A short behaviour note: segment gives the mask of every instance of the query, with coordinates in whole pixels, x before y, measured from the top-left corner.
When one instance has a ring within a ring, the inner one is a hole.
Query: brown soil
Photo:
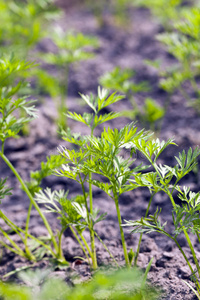
[[[158,85],[159,79],[157,72],[152,68],[145,65],[143,61],[147,59],[163,59],[165,64],[173,63],[173,58],[169,56],[155,39],[155,35],[163,29],[150,16],[149,12],[144,9],[133,9],[129,11],[130,20],[127,28],[121,28],[115,25],[115,21],[110,15],[106,15],[104,24],[100,27],[97,21],[89,9],[77,3],[72,9],[68,1],[63,1],[65,14],[59,24],[65,29],[73,29],[98,37],[100,41],[100,46],[94,59],[82,63],[77,67],[71,68],[69,80],[69,94],[67,101],[69,109],[74,111],[83,112],[85,107],[80,106],[77,100],[79,92],[86,94],[92,91],[96,93],[97,89],[99,76],[110,70],[117,65],[134,69],[136,73],[136,83],[146,79],[151,87],[151,91],[147,93],[141,93],[136,96],[137,103],[142,103],[147,95],[162,105],[168,96]],[[189,280],[190,273],[183,258],[173,242],[158,234],[152,234],[143,237],[139,260],[139,266],[145,268],[152,257],[155,257],[149,273],[149,280],[165,289],[165,296],[161,299],[174,300],[189,300],[196,299],[182,279]],[[55,116],[55,108],[53,102],[49,97],[45,97],[44,101],[38,105],[39,113],[39,119],[32,122],[30,136],[8,141],[6,145],[6,153],[23,178],[28,179],[30,170],[38,169],[42,160],[44,161],[46,156],[57,152],[57,146],[65,143],[56,137],[56,128],[52,121]],[[187,150],[190,146],[194,147],[199,144],[200,140],[199,130],[200,126],[200,119],[195,110],[188,106],[182,97],[177,93],[171,98],[168,111],[164,119],[160,135],[160,139],[167,139],[173,136],[179,147],[170,147],[161,158],[163,162],[170,165],[175,163],[174,156],[183,149]],[[97,226],[98,233],[113,254],[119,261],[123,263],[123,254],[114,203],[102,192],[96,189],[94,193],[95,205],[101,208],[101,212],[108,212],[108,218]],[[23,226],[26,218],[26,213],[29,203],[24,194],[19,188],[17,181],[4,164],[1,161],[1,173],[3,177],[7,176],[9,185],[14,187],[13,196],[2,200],[1,209],[18,225]],[[148,191],[144,189],[138,189],[123,196],[120,202],[120,206],[123,220],[138,219],[144,215],[150,196]],[[171,215],[171,205],[169,199],[161,194],[155,198],[150,212],[155,212],[157,206],[162,208],[161,221],[168,221],[169,232],[173,230]],[[1,276],[27,263],[27,262],[3,249],[3,255],[1,260],[0,271]],[[63,247],[66,258],[70,261],[74,262],[74,256],[81,256],[82,253],[71,234],[67,231],[63,241]],[[57,177],[52,176],[44,180],[43,185],[53,188],[69,188],[72,195],[80,188],[75,184]],[[46,233],[41,220],[33,210],[30,226],[31,234],[42,235]],[[97,241],[97,252],[99,264],[108,264],[111,260],[102,246]],[[199,190],[199,176],[192,173],[185,181],[195,191]],[[138,236],[131,235],[125,230],[128,247],[136,250]],[[86,264],[76,267],[77,271],[83,278],[89,276],[89,270]],[[132,108],[127,100],[123,100],[117,107],[118,111]],[[191,259],[185,239],[181,236],[178,241]],[[122,127],[130,120],[122,119],[120,121],[112,122],[112,126]],[[197,257],[200,257],[200,248],[197,240],[191,234],[191,239],[195,244],[197,251]],[[83,128],[70,121],[69,125],[76,131],[83,131]],[[56,217],[51,222],[54,228],[59,227]],[[47,262],[38,262],[38,267],[46,267]],[[64,279],[69,275],[64,271],[59,271]],[[48,51],[51,47],[46,41],[44,46]],[[0,226],[6,227],[0,219]]]

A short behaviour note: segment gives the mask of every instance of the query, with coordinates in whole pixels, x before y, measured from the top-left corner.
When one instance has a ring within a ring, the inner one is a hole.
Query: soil
[[[59,5],[63,8],[65,14],[59,22],[60,26],[67,30],[72,29],[98,37],[100,44],[99,48],[95,51],[96,57],[70,69],[69,82],[69,92],[67,98],[69,110],[81,113],[85,108],[80,105],[78,91],[85,94],[97,91],[99,77],[116,66],[132,68],[136,73],[134,81],[139,82],[145,79],[149,82],[151,89],[148,93],[140,93],[136,95],[136,101],[141,105],[147,96],[152,98],[162,105],[167,100],[167,95],[159,86],[159,77],[157,71],[153,68],[145,65],[144,60],[149,59],[161,59],[164,65],[174,64],[174,60],[155,39],[156,34],[162,32],[163,28],[152,18],[148,10],[140,8],[133,8],[128,11],[129,17],[127,26],[117,26],[114,18],[109,13],[105,14],[104,23],[100,25],[90,9],[76,1],[72,8],[69,1],[58,1]],[[149,280],[158,286],[161,286],[165,293],[161,299],[186,300],[197,299],[182,280],[189,280],[191,274],[181,254],[172,241],[161,235],[154,233],[143,237],[138,263],[140,267],[145,268],[152,257],[154,258],[149,274]],[[48,155],[57,153],[57,146],[67,144],[56,136],[56,127],[52,119],[56,117],[54,103],[50,97],[42,95],[43,101],[38,103],[39,115],[38,119],[32,122],[29,136],[23,136],[16,140],[11,139],[7,142],[5,150],[8,157],[24,179],[28,180],[30,170],[37,170]],[[199,129],[200,125],[200,118],[192,107],[188,106],[185,100],[178,92],[171,97],[167,113],[163,121],[160,133],[160,139],[166,139],[174,137],[178,147],[169,147],[162,156],[161,162],[171,165],[175,163],[174,156],[183,149],[193,148],[200,143]],[[95,205],[108,214],[105,221],[99,223],[96,229],[99,235],[118,261],[123,264],[124,260],[114,203],[101,191],[94,189]],[[19,187],[18,183],[5,164],[1,161],[1,177],[8,176],[8,184],[13,187],[13,195],[2,200],[1,208],[16,224],[24,227],[29,201]],[[134,220],[144,216],[150,197],[149,192],[145,189],[138,189],[124,195],[120,200],[120,207],[123,219]],[[0,274],[1,278],[7,273],[30,263],[3,248],[0,266]],[[162,222],[167,221],[168,231],[173,232],[170,200],[162,194],[158,194],[154,200],[150,212],[155,212],[157,206],[162,208],[161,218]],[[71,264],[75,261],[74,256],[81,256],[82,252],[70,232],[66,231],[63,241],[63,247],[66,258]],[[76,194],[80,187],[66,179],[52,176],[44,180],[43,187],[70,189],[70,195]],[[37,236],[45,235],[46,231],[41,220],[33,209],[30,225],[30,231]],[[198,174],[191,173],[182,184],[190,185],[193,191],[198,191],[200,184]],[[110,264],[110,259],[107,253],[97,240],[97,255],[99,264]],[[89,267],[84,263],[80,265],[72,264],[76,271],[82,279],[90,277]],[[138,235],[131,235],[126,229],[125,232],[128,248],[137,249]],[[130,104],[126,98],[117,105],[117,110],[132,109]],[[120,121],[112,121],[111,126],[122,127],[130,120],[121,117]],[[75,131],[87,132],[83,127],[69,120],[69,126]],[[179,242],[186,252],[192,263],[191,256],[185,240],[181,235]],[[42,41],[40,46],[47,51],[51,50],[52,45],[50,41]],[[200,248],[195,236],[190,236],[197,250],[197,257],[200,258]],[[54,229],[59,228],[59,221],[55,218],[48,216]],[[48,261],[37,262],[34,267],[44,268],[48,266]],[[57,271],[64,279],[68,278],[68,273],[64,271]],[[0,219],[0,226],[7,227]],[[110,108],[116,110],[115,106]],[[14,234],[13,239],[17,240]]]

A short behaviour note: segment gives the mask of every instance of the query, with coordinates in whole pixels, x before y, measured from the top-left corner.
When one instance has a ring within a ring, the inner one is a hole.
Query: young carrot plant
[[[120,113],[111,112],[103,115],[99,114],[101,110],[109,105],[117,102],[124,97],[114,93],[109,96],[107,90],[99,88],[97,98],[92,95],[81,95],[82,98],[92,110],[92,113],[77,114],[77,113],[68,112],[67,117],[84,124],[90,129],[90,136],[83,136],[80,134],[71,134],[69,129],[66,133],[63,129],[62,131],[63,139],[70,143],[74,144],[76,148],[72,150],[63,147],[59,147],[59,153],[65,160],[63,167],[56,172],[57,175],[65,177],[75,181],[80,184],[82,191],[82,195],[78,195],[74,198],[70,199],[62,196],[64,192],[57,192],[49,190],[41,191],[37,192],[35,197],[36,201],[46,204],[47,210],[59,213],[61,221],[62,228],[61,232],[63,233],[68,226],[70,228],[75,236],[86,256],[92,258],[92,266],[95,270],[97,267],[95,240],[95,235],[99,240],[100,238],[94,229],[94,225],[105,217],[105,214],[99,215],[99,210],[93,208],[92,170],[86,168],[86,162],[92,160],[91,145],[90,138],[94,139],[94,131],[97,126],[120,116]],[[91,247],[89,246],[82,233],[88,227],[90,234]],[[86,183],[89,182],[89,193],[86,192]],[[60,241],[61,241],[62,233],[60,236]],[[105,245],[103,246],[109,251]]]
[[[170,94],[177,90],[181,93],[188,103],[188,104],[193,106],[199,111],[200,104],[200,100],[199,83],[198,77],[200,73],[199,70],[199,60],[200,56],[199,53],[200,48],[199,44],[200,40],[200,9],[195,7],[190,9],[189,8],[182,14],[182,18],[174,24],[174,28],[173,32],[169,33],[164,33],[157,36],[157,39],[161,42],[167,47],[167,51],[174,56],[177,61],[178,62],[172,66],[174,67],[169,67],[165,70],[161,69],[160,74],[163,77],[160,82],[160,86]]]
[[[165,109],[157,104],[154,100],[150,98],[145,98],[144,105],[140,105],[135,99],[137,97],[137,93],[144,92],[149,90],[148,82],[134,83],[132,79],[135,73],[132,69],[126,69],[122,70],[120,67],[116,67],[110,72],[108,72],[101,77],[100,80],[101,85],[107,88],[115,90],[124,93],[131,104],[133,109],[128,111],[123,111],[123,115],[134,121],[137,117],[145,128],[149,127],[151,130],[155,131],[157,128],[158,132],[162,124],[160,124],[165,114]]]
[[[22,59],[28,60],[31,55],[31,58],[36,57],[36,46],[43,38],[47,36],[47,26],[50,20],[55,19],[61,15],[59,10],[56,6],[52,0],[39,0],[18,1],[8,0],[10,1],[0,0],[0,15],[1,19],[0,30],[0,41],[1,49],[2,53],[9,54],[15,53],[17,57]],[[23,73],[24,78],[32,78],[35,72],[36,67],[28,70],[24,70]],[[24,95],[30,92],[30,87],[26,86],[26,88],[22,90],[21,88],[19,91],[19,96]],[[28,134],[29,131],[28,124],[25,125],[22,130],[24,134]],[[23,110],[20,111],[23,113]]]
[[[200,272],[200,268],[194,247],[189,236],[190,231],[197,236],[199,241],[199,233],[200,229],[199,224],[199,210],[200,206],[199,203],[200,197],[199,193],[191,192],[189,188],[179,185],[180,180],[190,172],[191,172],[196,165],[196,161],[200,154],[200,151],[197,147],[194,151],[190,148],[187,153],[183,150],[178,157],[175,157],[177,164],[173,167],[167,165],[157,164],[157,160],[158,156],[169,143],[162,143],[158,140],[141,144],[135,143],[135,149],[140,150],[150,163],[154,170],[144,174],[135,175],[135,178],[130,181],[134,186],[137,185],[148,187],[151,193],[151,197],[148,208],[144,217],[136,221],[126,221],[125,226],[130,226],[134,228],[131,231],[132,233],[137,232],[141,232],[139,245],[140,245],[143,233],[158,232],[165,235],[175,242],[183,256],[191,272],[191,279],[195,284],[198,296],[200,296],[200,285],[199,280]],[[152,201],[156,193],[160,192],[161,191],[167,194],[171,202],[173,208],[172,213],[172,218],[174,225],[174,233],[172,234],[168,233],[165,228],[166,223],[162,224],[159,217],[161,209],[157,208],[156,212],[152,215],[149,215],[149,209]],[[191,251],[195,268],[191,264],[183,249],[180,245],[177,238],[181,232],[183,232],[186,240]],[[179,192],[178,198],[183,201],[181,205],[176,204],[174,194],[175,190]],[[139,251],[139,246],[135,259],[135,263],[137,262],[137,258]]]
[[[76,64],[81,61],[89,59],[94,57],[94,54],[90,51],[98,46],[98,40],[94,37],[87,36],[82,34],[83,33],[74,34],[70,32],[64,32],[60,27],[56,27],[53,33],[51,33],[51,38],[53,42],[57,48],[57,53],[47,53],[42,55],[43,61],[51,65],[54,65],[58,67],[58,76],[51,75],[46,71],[41,69],[36,71],[36,74],[38,78],[38,84],[55,99],[57,96],[60,99],[56,99],[56,103],[58,115],[58,125],[66,129],[67,127],[66,116],[64,115],[68,112],[66,101],[68,90],[68,83],[69,69],[72,64]]]
[[[5,222],[21,239],[24,245],[24,250],[19,247],[16,242],[12,240],[7,232],[1,228],[1,232],[3,235],[11,245],[10,246],[2,240],[0,242],[10,250],[20,255],[32,260],[36,260],[35,256],[32,252],[29,246],[29,240],[35,241],[37,248],[41,246],[45,248],[53,257],[63,262],[67,262],[63,256],[59,251],[58,242],[57,244],[56,238],[45,216],[35,201],[31,192],[22,178],[5,153],[5,144],[7,139],[12,137],[16,138],[22,127],[36,117],[36,110],[34,104],[35,100],[28,100],[28,97],[16,97],[16,94],[26,83],[18,78],[18,73],[20,74],[21,71],[29,69],[33,64],[18,60],[13,57],[11,60],[4,58],[0,59],[0,135],[1,145],[0,156],[16,177],[28,197],[30,201],[25,227],[25,229],[23,229],[14,224],[1,210],[0,212],[0,216]],[[33,205],[44,222],[44,224],[49,234],[49,245],[44,243],[40,238],[36,238],[29,233],[29,223]],[[23,110],[25,113],[25,117],[19,117],[19,110]]]
[[[148,132],[145,132],[144,130],[137,132],[137,129],[133,123],[131,123],[120,130],[108,128],[102,132],[101,137],[89,137],[91,155],[92,159],[88,160],[85,165],[86,170],[89,170],[93,173],[101,175],[101,177],[107,178],[108,182],[104,184],[104,181],[96,180],[91,180],[92,184],[100,188],[114,201],[116,209],[124,254],[126,266],[130,267],[132,259],[127,250],[122,224],[121,214],[119,204],[120,196],[124,193],[133,190],[136,186],[131,185],[127,182],[135,173],[140,172],[149,167],[141,165],[129,167],[133,165],[135,160],[130,155],[130,159],[126,159],[121,155],[123,149],[130,149],[131,141],[144,141],[152,135]]]
[[[20,57],[26,60],[31,50],[34,49],[38,42],[45,36],[47,32],[46,27],[50,19],[54,19],[60,16],[60,10],[56,6],[52,0],[38,0],[18,1],[8,0],[10,1],[1,0],[0,3],[1,18],[0,31],[0,39],[1,47],[3,52],[11,53],[13,52],[17,53],[19,58]]]
[[[135,124],[131,123],[120,130],[108,128],[104,129],[100,137],[95,137],[94,130],[97,126],[108,120],[118,117],[119,114],[111,112],[111,113],[98,116],[99,111],[105,107],[120,100],[122,96],[116,96],[114,92],[111,96],[107,97],[107,91],[103,89],[99,89],[97,99],[93,95],[89,96],[82,95],[83,100],[93,109],[93,114],[84,113],[83,115],[69,112],[67,116],[84,124],[90,128],[90,135],[86,136],[80,134],[63,133],[63,139],[71,143],[75,144],[76,148],[72,150],[64,147],[59,147],[59,152],[66,160],[62,167],[55,174],[66,177],[79,183],[82,189],[82,194],[72,199],[63,199],[58,192],[49,190],[41,191],[36,194],[36,201],[46,204],[46,208],[50,211],[58,212],[61,216],[63,232],[69,226],[75,235],[84,252],[92,258],[93,268],[97,268],[94,239],[94,235],[98,236],[94,229],[94,225],[105,217],[105,215],[98,215],[99,211],[93,208],[92,184],[101,189],[114,201],[116,209],[124,254],[126,265],[130,268],[133,258],[133,251],[128,252],[122,225],[122,219],[119,204],[120,196],[124,193],[141,186],[139,183],[133,184],[129,180],[150,166],[140,164],[135,166],[135,159],[132,158],[132,154],[135,149],[135,145],[141,145],[141,152],[145,151],[146,143],[149,142],[150,152],[152,156],[155,151],[157,158],[166,146],[173,142],[170,139],[168,142],[154,145],[151,139],[152,134],[143,130],[138,132]],[[91,250],[83,237],[82,231],[88,228],[90,232]],[[123,157],[123,151],[130,151],[130,156],[128,159]],[[96,174],[100,175],[100,180],[94,179],[92,174]],[[86,192],[86,183],[89,183],[89,193]],[[106,184],[103,178],[107,178]],[[65,192],[60,192],[61,196]],[[76,209],[76,214],[72,213]]]

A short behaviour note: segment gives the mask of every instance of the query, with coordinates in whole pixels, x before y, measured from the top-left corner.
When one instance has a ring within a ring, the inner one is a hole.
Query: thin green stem
[[[80,174],[79,173],[79,177],[81,185],[84,198],[85,202],[85,204],[87,212],[88,225],[89,227],[90,237],[92,253],[91,253],[92,255],[91,256],[93,265],[93,269],[97,269],[96,251],[95,249],[94,236],[92,220],[90,218],[89,209],[88,207],[86,194],[84,185],[81,178]]]
[[[123,248],[125,261],[127,267],[130,267],[129,259],[127,249],[126,243],[123,230],[122,227],[122,222],[120,210],[119,208],[118,195],[115,189],[113,191],[115,204],[117,213],[118,220],[120,231],[121,236],[121,240]]]
[[[134,264],[136,267],[137,263],[138,257],[140,249],[140,247],[142,239],[143,233],[141,233],[140,236],[137,249],[134,259]],[[150,201],[149,201],[147,209],[145,214],[145,218],[147,218],[149,211],[152,201],[153,198],[156,193],[156,192],[152,194],[150,198]]]
[[[186,230],[187,229],[183,229],[183,231],[184,233],[189,246],[192,254],[193,256],[194,261],[198,272],[199,278],[200,276],[200,269],[198,260],[196,256],[196,254],[194,250],[194,248],[192,244],[189,236]]]
[[[152,228],[155,230],[156,228],[156,231],[167,236],[169,238],[175,242],[178,248],[182,254],[185,260],[189,267],[192,274],[193,276],[195,273],[186,255],[185,254],[185,253],[181,247],[176,239],[164,230],[159,227],[159,228],[156,226],[152,225],[147,227]],[[198,283],[198,281],[195,274],[195,277],[197,281],[196,286],[200,285]]]
[[[77,241],[81,247],[81,248],[87,259],[89,264],[90,264],[90,260],[86,250],[80,240],[78,236],[72,226],[70,226],[69,225],[70,229],[75,237]],[[89,254],[92,254],[90,249],[87,243],[81,233],[80,236],[82,238],[83,242],[87,249],[88,250],[89,248]]]
[[[21,231],[19,227],[14,224],[10,219],[9,220],[1,210],[0,212],[0,216],[9,227],[17,233],[23,242],[24,242],[24,240],[20,232]]]
[[[80,236],[88,252],[92,259],[92,252],[86,240],[85,241],[85,237],[81,234],[83,233],[80,233]]]
[[[26,193],[30,200],[30,201],[37,211],[43,221],[45,226],[46,226],[47,230],[49,233],[51,237],[52,242],[57,253],[58,253],[58,246],[56,240],[49,224],[46,218],[37,204],[34,199],[31,193],[23,180],[15,168],[12,164],[3,153],[0,152],[0,155],[4,161],[9,167],[20,183],[22,188]]]
[[[196,234],[199,242],[200,244],[200,236],[198,231],[196,231]]]
[[[194,273],[194,271],[186,255],[185,254],[185,253],[182,248],[179,244],[177,240],[172,236],[163,230],[158,231],[161,233],[165,233],[164,234],[175,242],[178,248],[182,254],[189,267],[192,274]]]
[[[27,258],[26,254],[21,250],[19,253],[19,251],[14,249],[11,247],[6,243],[5,243],[1,240],[0,239],[0,244],[5,248],[6,248],[12,252],[22,257]]]
[[[92,178],[92,174],[93,173],[89,172],[89,197],[90,211],[92,214],[93,210],[93,199],[92,186],[92,182],[91,184]]]
[[[8,219],[2,211],[0,211],[0,215],[1,217],[7,225],[13,229],[19,236],[23,242],[24,244],[24,239],[21,234],[22,232],[25,236],[26,233],[28,237],[34,240],[49,251],[52,255],[54,257],[56,257],[56,253],[53,252],[51,248],[52,247],[50,247],[34,236],[30,234],[25,232],[24,230],[17,226],[9,219]]]
[[[200,278],[200,269],[199,265],[194,248],[192,244],[188,234],[185,228],[183,228],[183,231],[192,254],[194,262],[196,266],[199,276]],[[171,192],[170,191],[168,188],[164,190],[168,195],[171,201],[172,205],[175,210],[176,206],[176,205],[172,195],[173,190],[174,192],[175,186],[179,180],[177,179],[176,183],[175,183],[173,188]],[[179,249],[183,255],[189,267],[190,267],[190,264],[185,254],[179,244],[179,247],[176,241],[176,243]],[[159,175],[161,178],[161,176],[157,169],[156,164],[153,163],[153,165],[156,171]],[[182,220],[180,220],[180,224],[182,224]],[[173,240],[175,241],[174,238]],[[198,280],[197,281],[198,283]]]
[[[93,222],[91,218],[90,217],[89,223],[90,221],[90,229],[91,245],[93,261],[93,266],[95,270],[97,267],[96,249],[95,244],[95,240],[93,226]],[[93,211],[93,201],[92,186],[92,182],[91,184],[92,178],[92,174],[90,171],[89,176],[89,195],[90,207],[90,211],[91,215]]]
[[[12,249],[12,252],[14,252],[23,257],[25,257],[29,259],[29,257],[27,257],[27,253],[26,255],[23,250],[14,242],[4,230],[0,227],[0,231],[6,238],[10,243],[16,250],[15,250],[6,244],[4,244],[1,240],[0,243],[3,243],[8,249]]]
[[[58,250],[58,258],[59,262],[63,263],[67,263],[67,262],[63,254],[62,247],[62,236],[65,230],[65,228],[61,228],[63,229],[59,232],[58,239],[58,245],[59,249]]]
[[[4,153],[4,149],[5,141],[2,141],[1,152]]]
[[[97,264],[96,250],[95,243],[95,239],[93,227],[93,223],[92,219],[89,220],[90,224],[90,232],[91,242],[91,246],[93,261],[93,265],[94,269],[97,269],[98,265]],[[89,198],[90,212],[92,216],[93,210],[93,199],[92,182],[92,174],[93,173],[89,172]],[[91,137],[93,137],[93,134],[94,128],[91,128]]]
[[[89,221],[89,210],[87,202],[87,198],[84,185],[80,174],[79,173],[79,177],[80,181],[79,181],[81,185],[82,190],[84,199],[87,212],[87,215]]]
[[[176,239],[169,235],[167,236],[170,237],[176,244],[178,248],[182,254],[186,262],[190,269],[191,273],[195,278],[195,282],[194,282],[196,287],[199,293],[200,286],[198,280],[198,279],[195,274],[195,272],[192,267],[188,259],[183,250],[179,244]],[[195,264],[196,266],[196,263]]]
[[[30,251],[27,244],[28,234],[29,229],[29,225],[31,213],[32,207],[32,203],[30,202],[27,216],[26,220],[25,235],[24,246],[25,244],[25,250],[26,252],[30,252]]]
[[[58,108],[58,122],[65,131],[67,127],[67,116],[66,118],[67,110],[68,110],[65,101],[66,103],[66,95],[61,95],[60,106]]]
[[[184,236],[185,234],[186,239],[191,251],[193,258],[194,261],[198,272],[200,278],[200,269],[197,257],[196,256],[196,252],[195,254],[194,248],[192,244],[189,236],[185,228],[183,228]],[[168,192],[168,194],[170,198],[173,208],[175,209],[176,205],[174,200],[170,192]],[[180,220],[180,224],[182,225],[182,220]]]
[[[194,271],[186,255],[185,254],[185,253],[179,244],[176,239],[169,235],[168,234],[169,238],[170,236],[171,238],[176,244],[178,248],[182,254],[189,267],[192,274],[194,273]]]
[[[34,256],[31,252],[27,244],[27,233],[29,232],[25,231],[25,238],[21,235],[20,230],[20,228],[13,223],[6,217],[2,211],[0,211],[0,216],[4,221],[20,238],[24,244],[25,248],[26,257],[30,260],[34,260],[34,261],[36,260]],[[5,236],[8,238],[8,235]]]

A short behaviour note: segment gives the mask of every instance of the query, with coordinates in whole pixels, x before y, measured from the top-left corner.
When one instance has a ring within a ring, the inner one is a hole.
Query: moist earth
[[[155,60],[161,59],[165,65],[174,64],[174,58],[169,55],[155,38],[156,34],[162,32],[163,28],[152,18],[148,10],[140,8],[129,9],[129,22],[122,27],[115,25],[115,19],[109,14],[105,14],[104,23],[100,26],[90,9],[76,1],[72,7],[69,1],[58,1],[65,13],[59,23],[65,30],[74,30],[98,37],[100,44],[99,48],[95,51],[95,58],[87,61],[77,66],[71,67],[69,77],[69,92],[67,98],[68,109],[82,114],[86,108],[80,104],[79,92],[85,94],[97,91],[99,77],[116,66],[135,69],[135,82],[148,81],[151,88],[149,92],[136,94],[136,101],[141,106],[146,96],[151,97],[161,105],[165,103],[167,95],[159,86],[159,77],[157,71],[152,67],[145,65],[144,60],[149,59]],[[148,277],[153,284],[162,287],[164,295],[161,299],[186,300],[197,299],[182,280],[189,280],[191,274],[181,254],[174,243],[166,237],[155,233],[143,236],[138,262],[138,265],[145,269],[152,257],[154,258]],[[43,95],[37,106],[39,113],[38,119],[32,122],[29,136],[22,136],[16,140],[11,139],[6,143],[5,151],[10,160],[25,180],[29,179],[29,172],[40,168],[40,164],[48,155],[56,153],[58,145],[68,145],[64,141],[58,138],[56,132],[56,127],[53,121],[56,116],[54,103],[50,97]],[[185,100],[178,92],[171,97],[167,113],[162,123],[159,138],[163,139],[174,138],[178,146],[170,146],[161,157],[161,162],[170,165],[175,164],[174,156],[183,149],[187,150],[200,144],[200,118],[193,108],[188,106]],[[102,192],[96,188],[94,192],[94,204],[108,214],[105,220],[98,224],[96,228],[99,235],[122,266],[124,262],[122,246],[120,242],[120,235],[114,203]],[[1,161],[1,177],[8,177],[8,185],[13,188],[13,195],[2,200],[1,209],[18,225],[24,227],[29,202],[18,183],[5,164]],[[81,280],[85,280],[91,276],[87,263],[76,264],[75,256],[83,256],[82,251],[71,234],[67,229],[63,241],[63,248],[66,258],[71,264],[67,271],[58,270],[53,272],[68,282],[71,272],[81,276]],[[123,220],[135,220],[144,216],[150,197],[148,190],[141,188],[125,194],[120,200],[120,207]],[[7,273],[30,263],[3,248],[1,257],[0,270],[1,279]],[[155,197],[150,213],[155,212],[157,206],[162,208],[161,218],[162,222],[167,221],[167,229],[172,233],[171,204],[168,198],[164,194],[159,194]],[[67,179],[54,176],[50,176],[43,181],[43,187],[60,188],[69,189],[72,196],[76,194],[81,187]],[[45,235],[46,231],[37,213],[33,210],[30,225],[30,231],[37,236]],[[97,241],[97,256],[99,265],[107,265],[113,263],[100,243]],[[182,183],[190,186],[193,191],[199,191],[199,177],[198,172],[188,176]],[[138,235],[131,235],[126,228],[125,232],[128,248],[137,249]],[[109,108],[117,111],[130,110],[131,106],[126,98],[116,105]],[[73,131],[87,133],[86,129],[74,122],[69,120],[69,125]],[[108,125],[119,128],[131,121],[122,117],[119,121],[113,121]],[[190,259],[192,264],[192,259],[184,237],[180,235],[179,242]],[[51,51],[52,45],[51,40],[45,40],[40,43],[39,47],[46,51]],[[34,264],[34,268],[46,268],[50,265],[47,260]],[[59,222],[56,217],[49,216],[53,229],[59,228]],[[197,258],[200,258],[200,248],[195,236],[190,236],[197,250]],[[6,226],[0,219],[0,224],[5,230]],[[139,157],[137,161],[141,162],[143,158]],[[13,239],[17,241],[17,237],[13,234]],[[15,280],[15,275],[8,278]],[[143,127],[138,122],[138,128]]]

